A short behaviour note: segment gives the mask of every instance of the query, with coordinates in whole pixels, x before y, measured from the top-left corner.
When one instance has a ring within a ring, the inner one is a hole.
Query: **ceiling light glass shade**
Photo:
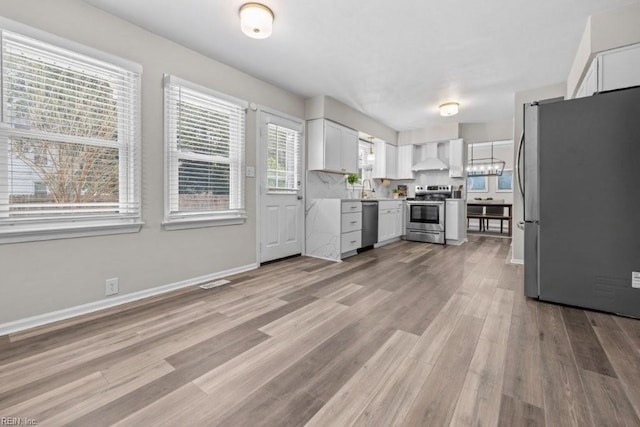
[[[240,7],[240,15],[241,29],[247,36],[258,39],[263,39],[269,37],[272,33],[274,16],[272,11],[268,7],[258,3],[247,3]]]
[[[448,102],[450,103],[446,103],[439,106],[440,110],[440,115],[444,117],[451,116],[452,116],[458,113],[459,109],[459,103],[453,102]]]

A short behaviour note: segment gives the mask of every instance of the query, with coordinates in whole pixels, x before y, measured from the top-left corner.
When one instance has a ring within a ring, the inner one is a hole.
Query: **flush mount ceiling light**
[[[452,116],[458,113],[459,107],[459,103],[453,102],[449,102],[443,104],[439,106],[440,111],[440,115],[444,117]]]
[[[246,3],[240,7],[240,13],[241,31],[251,38],[262,39],[269,37],[272,33],[272,28],[274,17],[274,15],[270,8],[264,5],[257,3]]]

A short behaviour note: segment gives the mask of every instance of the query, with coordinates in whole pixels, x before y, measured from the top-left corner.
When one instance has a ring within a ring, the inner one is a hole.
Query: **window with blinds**
[[[272,192],[298,192],[300,184],[300,143],[301,131],[270,123],[267,126],[268,137],[267,158],[267,182],[268,190]]]
[[[358,184],[362,184],[363,179],[371,178],[371,172],[373,168],[374,157],[372,148],[373,144],[366,141],[360,140],[359,143],[358,156],[358,160],[359,180]]]
[[[34,229],[63,228],[68,225],[99,225],[140,222],[139,167],[137,163],[139,140],[139,74],[113,65],[8,31],[1,31],[2,53],[1,69],[2,87],[2,128],[0,132],[0,231],[28,231]]]
[[[244,201],[244,150],[245,110],[247,106],[244,102],[172,76],[165,76],[165,134],[166,156],[166,207],[165,222],[192,221],[241,218],[245,218]]]

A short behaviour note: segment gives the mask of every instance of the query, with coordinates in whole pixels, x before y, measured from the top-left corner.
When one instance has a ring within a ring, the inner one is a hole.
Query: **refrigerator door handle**
[[[516,160],[516,172],[520,193],[524,202],[524,184],[522,180],[521,171],[521,165],[522,151],[524,144],[524,130],[521,134],[521,136],[518,148]]]

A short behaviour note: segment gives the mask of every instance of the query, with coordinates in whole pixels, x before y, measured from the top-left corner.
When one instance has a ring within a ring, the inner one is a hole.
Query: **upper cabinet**
[[[598,91],[605,91],[635,86],[640,85],[640,44],[630,46],[605,52],[598,56]]]
[[[464,146],[463,139],[458,139],[450,140],[449,145],[449,178],[464,178]]]
[[[397,147],[397,174],[396,178],[400,180],[410,180],[414,179],[414,174],[412,170],[412,167],[414,163],[413,159],[414,147],[413,145],[402,145]]]
[[[592,95],[597,92],[618,89],[640,85],[640,73],[637,72],[640,67],[640,44],[633,45],[600,53],[592,61],[581,83],[576,92],[576,98]]]
[[[307,122],[308,142],[308,169],[348,174],[348,173],[358,173],[358,132],[333,122],[323,119],[315,119]]]
[[[376,142],[374,151],[375,155],[375,163],[372,177],[379,179],[397,179],[397,164],[398,148],[394,145],[383,142]]]

